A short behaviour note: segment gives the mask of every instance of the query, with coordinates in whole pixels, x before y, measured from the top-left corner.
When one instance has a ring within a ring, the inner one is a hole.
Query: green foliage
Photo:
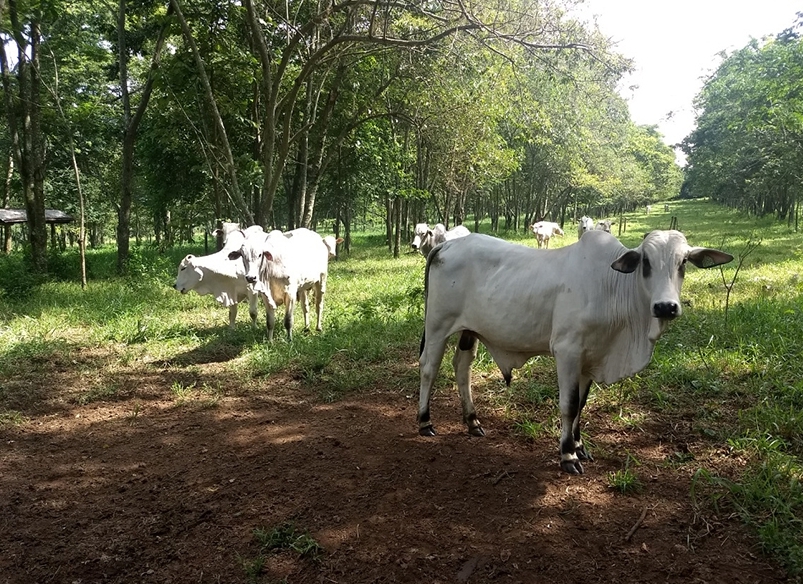
[[[288,522],[268,530],[261,528],[254,529],[254,537],[262,551],[269,551],[287,549],[295,552],[302,556],[316,560],[325,552],[320,544],[306,532],[301,532],[297,531],[293,523]]]
[[[638,466],[639,462],[630,454],[628,453],[625,464],[625,468],[609,473],[607,477],[609,486],[624,495],[637,493],[642,490],[643,486],[637,475],[630,465]]]
[[[708,79],[696,100],[696,106],[701,111],[694,132],[684,140],[684,149],[688,155],[689,170],[685,189],[693,196],[705,196],[759,216],[773,214],[790,222],[797,221],[798,206],[802,193],[798,170],[803,162],[803,118],[800,114],[803,109],[803,39],[788,29],[775,37],[760,42],[753,40],[743,48],[723,57],[723,61],[713,76]]]

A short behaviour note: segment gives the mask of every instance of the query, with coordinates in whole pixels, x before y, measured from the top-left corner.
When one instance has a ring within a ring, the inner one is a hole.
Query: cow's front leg
[[[284,319],[284,326],[288,336],[288,340],[292,342],[293,315],[296,299],[297,291],[292,291],[285,294],[285,307],[286,309]]]
[[[275,314],[276,306],[272,298],[267,295],[262,294],[263,301],[266,309],[266,330],[268,342],[272,342],[275,328]]]
[[[467,426],[470,435],[480,437],[485,435],[476,414],[471,391],[471,365],[476,357],[478,344],[477,339],[470,331],[464,331],[461,335],[453,358],[453,362],[462,408],[464,422]]]
[[[580,424],[580,420],[582,412],[586,404],[592,382],[592,380],[582,375],[579,382],[580,399],[578,411],[572,427],[575,448],[575,452],[579,460],[584,460],[593,461],[593,457],[585,447],[581,437]]]
[[[248,295],[249,309],[249,315],[251,319],[253,329],[257,327],[258,311],[258,296],[251,294]]]
[[[572,353],[565,354],[554,351],[557,367],[559,390],[559,400],[561,420],[560,456],[561,460],[560,465],[562,470],[569,474],[576,475],[583,474],[584,470],[576,451],[574,432],[574,424],[579,415],[580,407],[580,379],[577,373],[580,369],[580,359]]]
[[[229,328],[234,329],[236,325],[236,320],[238,309],[237,303],[236,303],[229,307]]]

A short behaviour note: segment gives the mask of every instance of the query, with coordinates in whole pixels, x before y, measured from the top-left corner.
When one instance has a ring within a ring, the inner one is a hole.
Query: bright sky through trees
[[[694,124],[692,101],[701,88],[704,80],[720,63],[719,52],[742,48],[752,38],[760,39],[767,35],[774,35],[793,25],[798,11],[803,11],[803,5],[797,0],[735,0],[674,0],[670,2],[646,2],[642,0],[586,0],[581,9],[586,18],[595,18],[601,31],[617,43],[619,51],[635,60],[636,71],[622,81],[620,92],[629,102],[632,119],[639,124],[656,124],[669,145],[678,143],[692,131]]]

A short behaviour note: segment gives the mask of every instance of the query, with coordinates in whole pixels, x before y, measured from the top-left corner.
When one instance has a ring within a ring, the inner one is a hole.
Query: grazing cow
[[[471,392],[470,369],[477,352],[477,339],[486,346],[509,386],[514,368],[519,368],[533,355],[554,355],[557,369],[561,423],[560,453],[562,470],[572,475],[584,472],[579,459],[592,460],[581,439],[580,418],[592,381],[609,384],[637,373],[649,364],[655,343],[672,320],[681,314],[680,291],[687,261],[699,267],[711,267],[731,261],[733,256],[718,250],[690,246],[679,231],[652,231],[636,249],[627,249],[613,236],[603,231],[590,231],[574,244],[554,250],[539,250],[474,233],[458,245],[448,242],[437,248],[427,259],[425,282],[425,328],[420,351],[419,433],[424,436],[436,435],[430,417],[430,396],[450,335],[461,333],[453,362],[464,418],[471,436],[485,435],[475,410]]]
[[[668,203],[665,203],[664,206],[664,210],[665,212],[669,212],[670,211],[670,207]]]
[[[180,262],[174,288],[184,294],[192,290],[201,295],[212,294],[216,301],[229,308],[229,326],[234,329],[239,303],[248,299],[249,311],[253,325],[256,326],[258,296],[251,291],[245,279],[245,270],[241,261],[229,259],[229,253],[240,247],[246,235],[238,230],[229,233],[221,251],[205,256],[188,255]]]
[[[564,232],[557,223],[545,221],[535,222],[531,227],[531,229],[537,240],[538,248],[549,248],[549,241],[553,235],[563,236]]]
[[[268,233],[254,231],[244,239],[240,248],[229,253],[229,259],[242,258],[245,271],[245,278],[252,288],[262,296],[267,312],[266,324],[268,340],[272,340],[275,327],[275,310],[280,305],[285,304],[284,326],[288,335],[288,339],[292,341],[293,314],[296,301],[301,303],[306,331],[310,325],[308,292],[315,292],[318,332],[322,330],[322,316],[330,251],[319,234],[304,228],[300,228],[285,233],[275,230]]]
[[[647,204],[645,208],[646,210],[646,214],[649,215],[651,211],[651,205]]]
[[[462,225],[456,226],[447,231],[443,224],[436,224],[431,230],[427,223],[420,223],[415,226],[414,233],[414,238],[411,244],[412,249],[419,251],[426,258],[434,247],[445,241],[459,238],[467,235],[471,232]]]
[[[611,233],[611,226],[616,222],[609,220],[601,220],[596,223],[595,230],[605,231],[606,232]]]
[[[580,239],[584,233],[594,230],[595,225],[593,219],[587,216],[584,216],[579,219],[578,226],[578,239]]]
[[[322,238],[328,250],[330,259],[337,257],[337,245],[343,242],[345,240],[342,238],[335,238],[335,236],[330,235]]]

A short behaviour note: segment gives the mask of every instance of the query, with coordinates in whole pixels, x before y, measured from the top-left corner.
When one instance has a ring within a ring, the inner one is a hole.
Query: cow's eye
[[[651,269],[651,264],[648,258],[645,256],[643,259],[643,273],[644,277],[650,277],[652,268]]]
[[[685,272],[687,260],[684,258],[681,263],[679,267],[679,273],[681,277],[685,276]]]

